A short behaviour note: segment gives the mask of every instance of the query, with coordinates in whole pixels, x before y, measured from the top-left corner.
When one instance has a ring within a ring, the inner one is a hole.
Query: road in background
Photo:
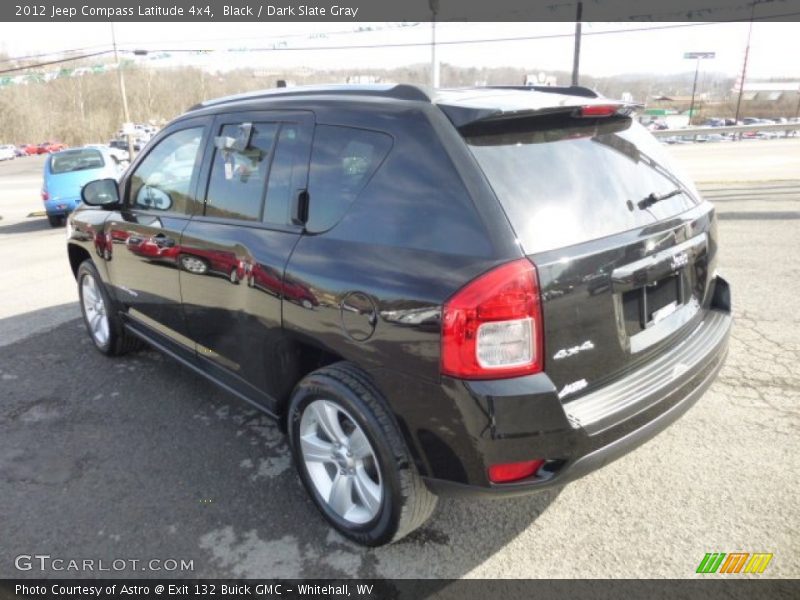
[[[118,360],[106,359],[94,351],[78,317],[75,287],[65,254],[63,229],[51,230],[45,219],[24,217],[41,206],[38,198],[40,158],[20,159],[0,166],[0,251],[4,257],[0,285],[0,511],[0,577],[39,575],[14,571],[13,556],[40,553],[67,558],[171,558],[195,560],[193,573],[135,573],[142,576],[245,577],[692,577],[705,552],[773,552],[766,576],[800,577],[799,435],[800,431],[800,318],[797,311],[800,288],[800,182],[752,183],[770,178],[799,178],[800,143],[796,139],[670,147],[701,183],[719,181],[721,176],[751,183],[701,184],[720,215],[720,271],[732,283],[735,319],[729,358],[718,380],[693,409],[656,439],[609,466],[560,490],[512,500],[444,500],[428,525],[394,546],[371,550],[357,547],[329,530],[305,494],[290,464],[285,441],[271,421],[153,350]]]
[[[0,286],[0,345],[13,342],[40,331],[45,331],[62,322],[78,317],[77,292],[66,256],[65,228],[51,228],[45,216],[28,217],[29,215],[43,212],[41,193],[45,155],[20,158],[0,163],[0,248],[2,279]],[[11,318],[23,314],[30,316],[25,319]]]
[[[800,138],[792,137],[767,140],[745,140],[733,142],[723,142],[684,144],[667,146],[668,150],[683,166],[688,175],[697,183],[703,185],[714,183],[756,182],[800,180]]]

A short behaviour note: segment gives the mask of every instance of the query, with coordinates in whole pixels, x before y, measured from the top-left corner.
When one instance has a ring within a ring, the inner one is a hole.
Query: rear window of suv
[[[102,153],[95,149],[83,149],[58,153],[51,156],[50,170],[52,174],[59,174],[76,171],[103,168],[105,164]]]
[[[668,157],[656,139],[641,126],[629,119],[583,123],[573,119],[517,119],[471,131],[465,139],[507,214],[525,252],[529,254],[546,251],[627,231],[669,218],[695,206],[700,199],[693,186]],[[639,203],[652,194],[659,196],[668,194],[680,190],[670,197],[640,208]]]

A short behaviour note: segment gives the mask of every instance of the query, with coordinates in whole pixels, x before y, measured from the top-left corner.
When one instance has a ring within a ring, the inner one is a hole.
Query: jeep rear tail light
[[[49,194],[46,188],[42,188],[41,193],[42,201],[46,201],[45,202],[49,200]]]
[[[542,370],[542,321],[536,268],[528,259],[522,258],[495,268],[469,283],[446,302],[443,310],[441,372],[446,375],[464,379],[494,379],[520,376],[536,373]]]

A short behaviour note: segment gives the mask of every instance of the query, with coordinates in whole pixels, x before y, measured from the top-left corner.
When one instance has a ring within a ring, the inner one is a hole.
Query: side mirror
[[[81,198],[83,203],[90,206],[111,206],[119,203],[118,182],[112,178],[106,179],[94,180],[84,186],[81,190]]]

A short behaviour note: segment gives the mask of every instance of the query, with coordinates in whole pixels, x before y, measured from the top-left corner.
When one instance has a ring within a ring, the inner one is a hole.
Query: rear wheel
[[[311,373],[298,384],[290,401],[288,426],[290,443],[295,463],[304,485],[323,516],[343,535],[361,544],[375,546],[396,541],[422,525],[430,516],[435,508],[437,499],[426,487],[417,472],[395,420],[380,393],[365,373],[348,363],[337,363]]]
[[[96,348],[101,352],[109,356],[121,355],[143,347],[143,342],[125,331],[119,318],[113,310],[113,305],[94,265],[91,260],[85,260],[79,267],[77,274],[81,310],[87,330]]]
[[[61,215],[48,215],[48,221],[51,227],[55,228],[63,226],[65,223],[65,216]]]

